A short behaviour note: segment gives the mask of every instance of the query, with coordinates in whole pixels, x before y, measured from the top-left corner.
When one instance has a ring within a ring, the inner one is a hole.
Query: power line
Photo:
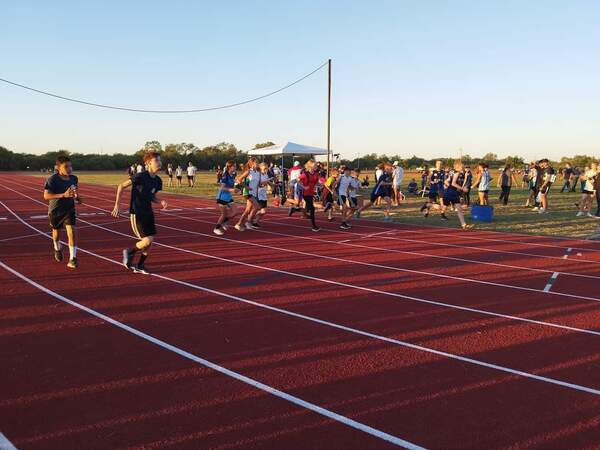
[[[133,112],[148,113],[173,114],[194,113],[218,110],[231,108],[258,101],[276,94],[294,86],[315,73],[328,64],[327,61],[314,70],[298,79],[276,90],[260,96],[230,104],[220,106],[185,110],[167,110],[159,109],[153,110],[123,107],[101,104],[63,96],[37,89],[2,78],[0,80],[5,83],[41,94],[63,100],[87,105],[96,107]]]

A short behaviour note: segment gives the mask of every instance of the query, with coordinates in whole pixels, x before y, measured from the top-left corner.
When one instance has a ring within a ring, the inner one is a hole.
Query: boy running
[[[305,165],[305,170],[300,175],[297,180],[297,185],[302,188],[302,194],[305,205],[304,211],[309,213],[312,226],[312,231],[319,232],[320,228],[316,225],[315,218],[314,196],[316,188],[319,182],[319,173],[316,172],[315,167],[315,162],[313,159],[309,159]],[[300,208],[293,208],[292,213],[301,210]]]
[[[48,212],[53,244],[54,257],[57,262],[61,262],[63,258],[61,246],[59,239],[59,230],[64,226],[67,233],[70,258],[66,267],[73,269],[78,268],[78,263],[76,255],[76,220],[75,199],[78,203],[82,203],[77,191],[78,181],[78,177],[72,175],[72,164],[70,158],[66,156],[59,156],[56,161],[56,167],[58,172],[50,176],[47,180],[44,187],[44,199],[50,202]]]
[[[337,184],[338,170],[334,168],[331,171],[331,175],[327,179],[324,184],[323,191],[323,198],[324,212],[327,212],[329,221],[333,221],[333,212],[334,196],[336,192]]]
[[[131,226],[138,241],[133,247],[123,250],[123,264],[126,268],[131,269],[136,273],[149,274],[149,270],[144,266],[156,233],[155,220],[151,203],[160,203],[163,208],[167,208],[167,201],[159,199],[157,193],[162,190],[162,181],[158,174],[161,168],[160,152],[149,152],[144,155],[144,162],[147,166],[148,170],[137,174],[130,179],[120,184],[117,189],[115,203],[112,213],[114,217],[119,217],[119,203],[123,190],[131,186],[132,190],[129,209]],[[137,265],[132,264],[134,256],[137,251],[141,252]]]
[[[432,206],[439,207],[439,201],[443,193],[443,186],[445,177],[445,173],[442,167],[442,163],[439,159],[435,164],[435,168],[431,170],[429,177],[429,186],[428,199],[419,210],[423,213],[424,217],[428,217]]]
[[[539,161],[539,165],[542,171],[543,176],[542,180],[542,184],[539,190],[539,195],[541,206],[539,209],[539,214],[543,214],[547,213],[548,203],[548,194],[551,186],[556,179],[556,174],[554,169],[551,166],[550,168],[548,159],[543,159]]]
[[[364,210],[369,208],[379,200],[383,198],[386,203],[386,207],[384,211],[384,220],[390,220],[391,198],[392,175],[391,177],[392,168],[391,164],[387,163],[383,165],[383,169],[371,194],[370,200],[360,208],[357,210],[356,217],[358,218]]]
[[[266,214],[268,205],[268,199],[267,186],[272,186],[272,179],[269,173],[269,167],[265,162],[261,162],[259,166],[260,172],[260,180],[258,190],[258,194],[257,198],[260,209],[256,212],[255,218],[253,222],[254,227],[260,228],[260,221],[262,217]]]
[[[349,193],[350,187],[352,180],[351,173],[351,169],[348,167],[344,167],[344,171],[340,178],[338,185],[339,198],[339,205],[341,208],[342,222],[340,226],[341,229],[348,229],[350,228],[346,222],[348,214],[349,198]]]
[[[358,203],[357,196],[360,190],[362,183],[359,178],[360,174],[360,169],[352,169],[350,185],[348,191],[348,209],[347,213],[345,217],[343,217],[343,222],[340,228],[345,229],[349,229],[352,227],[349,223],[350,220],[354,215],[358,208]]]
[[[462,229],[464,230],[472,228],[472,225],[467,225],[464,218],[464,214],[461,206],[460,205],[460,195],[462,192],[466,192],[465,181],[465,171],[462,162],[458,161],[454,163],[454,169],[450,172],[447,183],[447,188],[444,192],[443,197],[443,203],[441,216],[443,220],[448,220],[445,214],[446,208],[449,206],[455,206],[454,208],[461,224]]]

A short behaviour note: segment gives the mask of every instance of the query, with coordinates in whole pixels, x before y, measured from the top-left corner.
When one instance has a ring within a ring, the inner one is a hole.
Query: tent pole
[[[329,177],[330,171],[331,160],[330,139],[330,133],[331,129],[330,125],[331,109],[331,59],[328,59],[328,95],[327,118],[327,174]]]

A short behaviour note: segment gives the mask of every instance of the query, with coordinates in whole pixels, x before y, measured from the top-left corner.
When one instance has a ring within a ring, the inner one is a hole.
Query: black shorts
[[[351,209],[356,209],[357,207],[357,198],[355,197],[349,197],[348,200],[349,200],[349,204]]]
[[[268,204],[267,200],[258,200],[258,202],[260,206],[261,209],[266,208],[267,208]]]
[[[61,211],[49,213],[49,224],[52,229],[61,229],[65,225],[76,226],[76,214],[74,209],[66,211]]]
[[[171,180],[173,178],[173,174],[168,174],[168,176]]]
[[[340,206],[345,206],[347,201],[348,197],[344,195],[339,195],[338,200]]]
[[[177,176],[177,179],[180,180],[182,179],[182,176]]]
[[[226,206],[230,206],[233,202],[233,200],[228,200],[230,201],[225,200],[217,199],[216,203],[222,205]]]
[[[187,179],[189,180],[193,180],[193,176],[187,175]]]
[[[551,186],[551,184],[547,184],[549,185],[543,186],[544,187],[540,188],[539,193],[546,195],[548,192]]]
[[[156,234],[156,230],[155,223],[154,214],[150,214],[140,215],[131,213],[130,216],[130,221],[132,229],[135,235],[139,239],[141,239],[148,236],[152,236]]]
[[[483,191],[479,191],[477,192],[481,193],[488,195],[489,194],[489,190],[485,190]]]
[[[333,203],[333,194],[330,192],[328,192],[325,197],[323,202],[324,204]]]
[[[370,202],[373,203],[379,198],[383,198],[382,199],[388,196],[384,193],[378,194],[372,193],[370,197]]]
[[[458,191],[454,189],[449,189],[445,191],[443,198],[443,205],[448,206],[460,203],[460,195]]]
[[[243,196],[246,200],[250,200],[255,199],[256,201],[256,196],[249,194],[247,194]]]
[[[439,198],[439,191],[438,189],[432,190],[430,188],[428,195],[429,200],[433,202],[437,202]]]

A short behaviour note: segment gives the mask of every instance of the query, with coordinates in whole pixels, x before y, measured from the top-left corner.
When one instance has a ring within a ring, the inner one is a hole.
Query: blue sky
[[[553,157],[585,153],[598,155],[600,140],[600,1],[311,1],[298,2],[280,1],[195,1],[2,2],[0,36],[0,77],[63,95],[114,105],[144,108],[188,108],[214,106],[260,95],[298,78],[331,57],[333,61],[332,147],[347,157],[371,152],[429,157],[458,155],[458,148],[475,157],[491,151],[502,156],[516,153],[528,158]],[[63,102],[0,84],[0,144],[15,151],[40,153],[61,148],[82,152],[135,152],[145,141],[192,142],[201,147],[226,140],[246,149],[258,142],[290,140],[317,146],[325,146],[326,70],[277,96],[235,109],[189,115],[150,115],[104,110]]]

